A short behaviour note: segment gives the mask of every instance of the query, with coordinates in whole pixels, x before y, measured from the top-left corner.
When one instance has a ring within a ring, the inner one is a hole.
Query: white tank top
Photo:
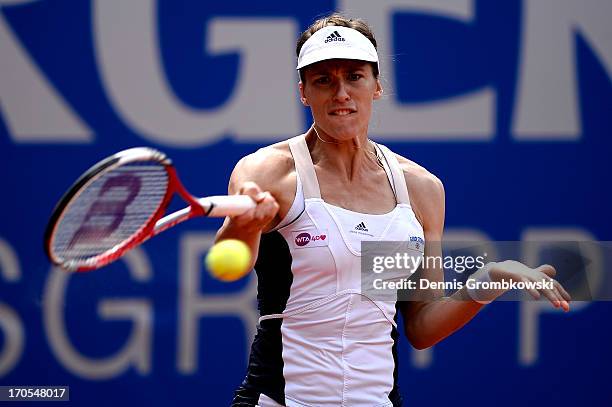
[[[365,407],[400,405],[396,383],[396,302],[375,300],[361,293],[361,241],[408,241],[412,236],[424,239],[423,230],[411,207],[404,175],[394,154],[384,146],[376,145],[377,154],[386,171],[398,204],[392,211],[381,215],[358,213],[322,201],[318,181],[304,135],[289,140],[297,174],[297,190],[292,208],[273,233],[281,234],[276,240],[277,249],[272,250],[267,242],[261,255],[287,257],[281,251],[288,250],[291,256],[283,263],[290,266],[290,276],[279,266],[270,266],[270,260],[263,260],[256,265],[259,280],[260,322],[262,328],[254,342],[248,374],[243,386],[249,386],[265,376],[266,356],[259,356],[271,351],[259,342],[274,343],[272,330],[264,324],[280,320],[279,346],[271,347],[283,353],[276,362],[279,376],[282,367],[282,377],[277,380],[285,388],[269,390],[271,385],[253,385],[261,395],[258,401],[260,406],[279,405],[271,399],[284,398],[285,406],[361,406]],[[269,281],[274,281],[275,289],[270,291],[264,285],[270,286]],[[272,294],[281,297],[280,303],[273,299]]]

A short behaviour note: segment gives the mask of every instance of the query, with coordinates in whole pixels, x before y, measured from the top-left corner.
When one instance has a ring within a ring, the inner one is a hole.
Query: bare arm
[[[444,298],[442,290],[431,290],[427,295],[432,300],[424,301],[406,301],[400,303],[400,310],[405,322],[405,334],[415,348],[423,349],[431,346],[450,335],[468,322],[476,315],[483,305],[469,299],[464,287],[463,288],[450,297]],[[425,256],[442,256],[442,249],[441,244],[444,225],[444,189],[440,180],[418,168],[416,173],[411,170],[406,177],[410,187],[411,200],[416,213],[423,226],[425,239]],[[444,280],[443,270],[439,268],[436,261],[432,268],[421,270],[418,277],[433,281],[440,282]]]
[[[243,241],[251,248],[252,260],[250,268],[254,266],[257,256],[261,234],[270,230],[279,223],[287,209],[287,201],[290,205],[289,196],[293,197],[294,186],[291,191],[291,172],[293,168],[293,163],[290,155],[281,148],[272,146],[260,150],[240,160],[231,174],[228,189],[228,194],[242,194],[251,196],[257,204],[255,208],[242,215],[233,217],[227,217],[216,235],[216,242],[227,239],[238,239]]]
[[[448,297],[443,297],[443,292],[431,289],[426,297],[427,301],[408,301],[400,303],[400,310],[405,322],[405,334],[413,346],[419,349],[430,347],[450,335],[470,321],[483,307],[482,303],[474,301],[468,293],[467,285]],[[444,189],[441,181],[421,167],[405,159],[400,157],[407,179],[413,208],[424,229],[425,241],[425,256],[442,256],[442,249],[441,245],[444,225]],[[533,269],[515,261],[505,261],[498,263],[491,263],[476,273],[486,277],[493,281],[500,281],[504,278],[519,281],[542,279],[551,279],[556,274],[553,267],[545,265]],[[569,310],[570,296],[556,280],[553,289],[534,290],[529,293],[536,299],[543,295],[556,307],[562,307],[565,311]],[[439,262],[428,263],[431,268],[422,270],[419,277],[438,282],[443,281],[444,275]],[[485,291],[483,296],[493,298],[501,293],[491,293]]]

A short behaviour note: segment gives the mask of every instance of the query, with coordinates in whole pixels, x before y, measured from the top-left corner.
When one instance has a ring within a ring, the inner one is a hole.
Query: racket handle
[[[252,198],[246,195],[227,195],[223,196],[212,196],[198,199],[198,202],[207,210],[212,205],[213,207],[208,216],[213,217],[217,217],[234,216],[242,214],[255,207],[256,205]]]

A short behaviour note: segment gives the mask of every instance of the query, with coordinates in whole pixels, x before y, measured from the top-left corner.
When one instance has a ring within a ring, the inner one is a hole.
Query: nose
[[[334,101],[339,102],[345,102],[349,100],[350,100],[350,96],[348,92],[346,82],[345,84],[344,80],[338,80],[334,95]]]

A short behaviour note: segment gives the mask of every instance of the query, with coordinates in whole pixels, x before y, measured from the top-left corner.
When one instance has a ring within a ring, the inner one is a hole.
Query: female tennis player
[[[218,233],[217,240],[236,238],[246,242],[254,254],[254,265],[258,279],[258,305],[261,316],[257,334],[252,345],[246,378],[235,394],[232,406],[400,406],[402,402],[397,383],[396,308],[404,319],[405,335],[413,346],[420,349],[432,346],[464,325],[487,303],[495,299],[502,292],[463,288],[447,299],[439,291],[431,290],[431,300],[396,302],[380,301],[361,292],[360,254],[362,240],[389,241],[425,240],[425,256],[441,255],[441,245],[444,220],[444,190],[441,181],[421,166],[368,139],[368,127],[374,101],[382,97],[375,38],[369,27],[361,20],[332,15],[318,20],[303,33],[297,43],[300,101],[311,109],[314,123],[307,133],[264,148],[240,160],[230,177],[229,194],[249,194],[257,203],[256,207],[243,215],[227,218]],[[540,278],[553,282],[554,268],[545,265],[533,270],[517,262],[490,263],[473,275],[479,281],[532,281]],[[569,295],[555,281],[553,288],[530,292],[535,297],[546,296],[554,306],[569,309]],[[422,270],[423,277],[435,281],[443,281],[443,271],[437,267]]]

